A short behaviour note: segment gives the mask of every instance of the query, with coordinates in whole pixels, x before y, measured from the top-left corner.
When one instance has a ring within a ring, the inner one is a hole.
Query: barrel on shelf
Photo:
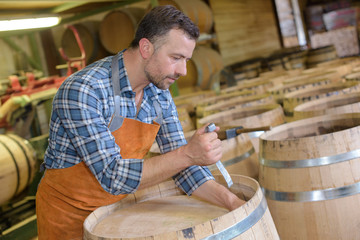
[[[108,52],[104,48],[101,43],[99,37],[99,29],[100,21],[83,21],[85,22],[80,22],[73,25],[77,31],[81,40],[85,53],[86,57],[86,62],[90,63],[97,60],[107,56]],[[61,46],[68,58],[77,58],[81,56],[81,52],[75,37],[71,29],[67,28],[63,33],[61,37]]]
[[[128,8],[123,8],[109,12],[103,19],[100,24],[99,34],[101,43],[106,50],[111,53],[114,54],[128,47],[131,42],[134,38],[137,25],[145,13],[145,9],[137,7],[130,7]]]
[[[35,175],[36,169],[36,161],[35,152],[28,141],[22,138],[12,134],[8,134],[4,135],[0,135],[0,149],[1,153],[0,162],[0,183],[1,187],[0,202],[0,206],[15,197],[23,191],[26,187],[30,185]]]
[[[313,117],[327,114],[331,114],[350,113],[360,112],[360,95],[359,91],[354,93],[350,93],[342,95],[335,95],[327,98],[319,99],[304,103],[299,105],[294,108],[294,119],[296,120]]]
[[[98,208],[85,219],[84,226],[84,239],[89,240],[102,239],[106,240],[115,239],[131,239],[135,240],[146,239],[244,239],[253,239],[257,240],[270,239],[280,239],[260,187],[256,180],[251,178],[239,175],[232,175],[232,179],[234,183],[230,190],[248,203],[230,212],[227,210],[200,200],[194,197],[189,197],[180,192],[172,181],[165,182],[153,187],[147,189],[141,190],[114,204]],[[216,181],[226,186],[226,183],[221,175],[214,175]]]
[[[212,30],[213,22],[213,16],[211,8],[204,2],[200,0],[158,0],[158,4],[161,5],[172,5],[174,6],[181,11],[191,19],[199,28],[200,33],[208,33]]]
[[[215,50],[209,47],[203,46],[197,46],[194,51],[191,59],[187,63],[187,75],[180,77],[177,83],[180,90],[186,88],[193,88],[198,87],[203,90],[214,89],[214,84],[219,83],[220,79],[218,74],[223,68],[223,61],[221,55]],[[216,80],[216,76],[218,79]]]
[[[286,124],[276,127],[260,136],[260,165],[259,182],[263,189],[269,204],[269,208],[276,224],[281,239],[360,239],[360,210],[360,182],[360,113],[348,113],[321,116],[305,119]]]

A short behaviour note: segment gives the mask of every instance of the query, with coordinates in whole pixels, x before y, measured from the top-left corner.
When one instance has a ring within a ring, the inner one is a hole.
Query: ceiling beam
[[[82,1],[76,1],[72,2],[67,2],[60,5],[52,8],[46,12],[56,13],[60,13],[70,9],[84,5],[90,2]]]
[[[73,16],[61,19],[60,25],[61,24],[67,24],[71,22],[76,21],[80,19],[94,15],[107,11],[128,5],[134,3],[143,1],[145,0],[125,0],[121,1],[115,2],[112,4],[108,5],[95,9],[83,13],[77,14],[76,14]]]

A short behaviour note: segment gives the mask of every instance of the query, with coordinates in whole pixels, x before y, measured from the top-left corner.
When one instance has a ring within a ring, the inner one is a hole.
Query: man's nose
[[[185,76],[187,73],[187,64],[186,66],[187,61],[185,59],[181,61],[178,65],[176,70],[176,74],[180,75],[181,76]]]

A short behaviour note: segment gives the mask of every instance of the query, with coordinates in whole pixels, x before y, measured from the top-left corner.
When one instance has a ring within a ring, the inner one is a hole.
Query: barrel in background
[[[200,0],[158,0],[158,4],[161,5],[172,5],[174,6],[181,11],[191,19],[199,28],[200,33],[208,33],[211,31],[213,24],[213,17],[211,8],[204,2]]]
[[[221,55],[215,50],[209,47],[203,46],[197,46],[194,51],[191,59],[187,63],[187,75],[179,78],[177,82],[179,89],[180,93],[185,93],[192,92],[197,89],[208,90],[219,88],[220,78],[219,73],[223,68],[223,63]]]
[[[31,184],[36,172],[36,161],[35,152],[28,141],[22,138],[12,134],[7,134],[5,135],[0,135],[0,150],[1,154],[0,161],[0,184],[2,188],[0,198],[0,206],[18,195],[23,191]]]
[[[200,109],[197,113],[197,117],[205,117],[212,114],[223,111],[238,108],[248,107],[253,106],[269,104],[276,104],[275,100],[273,96],[269,94],[258,94],[260,95],[255,95],[245,96],[247,95],[233,97],[229,99],[205,106],[201,109],[202,113],[200,113]]]
[[[130,7],[128,8],[123,8],[109,12],[103,19],[100,24],[99,34],[101,43],[106,50],[111,53],[115,54],[124,49],[128,48],[135,35],[137,25],[145,13],[145,9],[136,7]]]
[[[90,63],[97,60],[102,58],[108,56],[108,52],[105,50],[100,42],[99,35],[99,29],[100,21],[83,21],[85,22],[80,22],[73,25],[77,31],[81,40],[83,47],[84,47],[86,63]],[[81,52],[75,37],[71,29],[67,28],[63,33],[61,37],[61,46],[68,58],[77,58],[81,56]]]

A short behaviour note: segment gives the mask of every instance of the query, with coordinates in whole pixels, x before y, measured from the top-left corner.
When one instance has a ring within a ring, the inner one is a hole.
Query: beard
[[[164,76],[160,74],[158,75],[154,75],[152,74],[145,68],[144,72],[148,80],[158,88],[163,90],[167,90],[170,86],[171,84],[166,82],[166,79],[169,78],[173,79],[177,79],[181,76],[177,75],[172,75]]]
[[[169,87],[165,85],[165,79],[161,77],[156,77],[152,75],[147,71],[145,69],[145,74],[150,83],[154,84],[157,88],[164,90],[165,90]]]

